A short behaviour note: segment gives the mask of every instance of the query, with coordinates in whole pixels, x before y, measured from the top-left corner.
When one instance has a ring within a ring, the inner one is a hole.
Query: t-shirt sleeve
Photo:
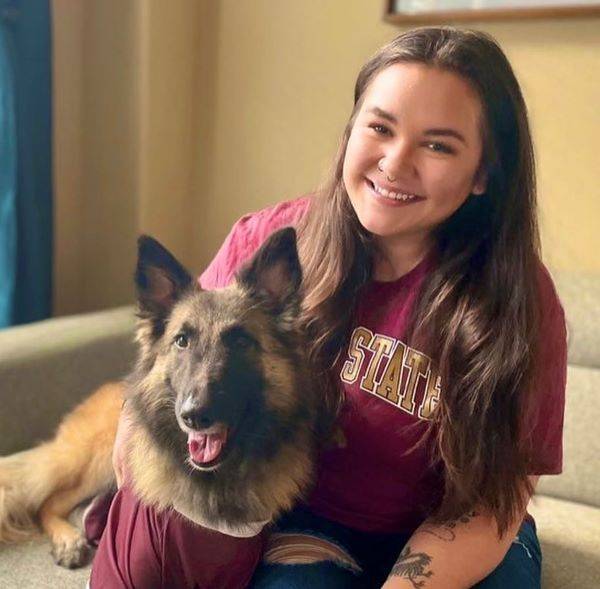
[[[274,206],[244,216],[235,223],[215,257],[198,279],[201,288],[208,290],[225,287],[230,284],[238,270],[249,260],[271,233],[288,225],[295,225],[308,209],[310,198],[305,196],[291,201],[285,201]]]
[[[232,228],[221,247],[212,261],[200,276],[199,281],[201,288],[209,290],[225,287],[231,282],[236,272],[258,247],[256,235],[256,220],[253,215],[246,215],[237,221]]]
[[[124,486],[118,491],[113,499],[108,516],[107,524],[102,535],[93,563],[90,581],[90,589],[159,589],[162,585],[162,566],[160,556],[163,550],[161,543],[164,536],[164,523],[159,515],[152,509],[141,504],[128,487]]]
[[[567,338],[565,314],[548,271],[541,264],[538,275],[539,297],[541,314],[540,321],[537,376],[534,381],[536,400],[536,408],[531,438],[532,455],[529,472],[533,475],[558,474],[562,473],[563,445],[563,432],[567,363]]]

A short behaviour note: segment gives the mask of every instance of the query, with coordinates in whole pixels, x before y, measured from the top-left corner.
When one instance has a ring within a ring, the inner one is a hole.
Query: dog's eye
[[[177,347],[181,349],[186,349],[189,345],[189,340],[187,335],[183,333],[180,333],[175,337],[174,342]]]
[[[244,333],[240,333],[235,336],[234,345],[239,348],[244,349],[251,347],[254,343],[254,340],[248,334]]]
[[[245,349],[253,347],[256,343],[255,339],[248,333],[243,329],[239,328],[235,328],[224,334],[224,340],[229,347],[235,349]]]

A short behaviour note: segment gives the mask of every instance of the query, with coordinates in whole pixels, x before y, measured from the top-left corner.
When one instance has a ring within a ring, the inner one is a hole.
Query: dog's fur
[[[80,532],[66,520],[69,514],[79,503],[90,497],[110,489],[115,484],[111,456],[120,411],[123,400],[123,385],[110,382],[99,389],[63,419],[54,439],[35,448],[0,458],[0,541],[11,542],[26,540],[39,533],[38,523],[49,537],[53,546],[52,553],[57,564],[71,568],[84,564],[89,557],[90,549]]]
[[[65,418],[53,440],[30,450],[0,459],[0,541],[22,540],[35,532],[37,521],[52,541],[55,560],[63,566],[75,567],[85,562],[88,548],[82,536],[64,519],[78,503],[114,485],[111,454],[124,391],[132,418],[131,436],[128,441],[127,462],[132,488],[141,500],[159,510],[174,506],[195,521],[217,528],[224,522],[233,527],[271,519],[290,507],[311,482],[314,456],[322,415],[305,357],[305,347],[298,330],[301,272],[292,228],[275,233],[226,289],[203,291],[173,256],[149,236],[140,238],[136,280],[139,306],[137,336],[139,351],[136,367],[125,383],[105,385]],[[193,460],[188,440],[215,431],[229,431],[224,449],[211,462]]]

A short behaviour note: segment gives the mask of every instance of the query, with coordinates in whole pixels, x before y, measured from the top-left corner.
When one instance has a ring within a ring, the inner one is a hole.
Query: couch
[[[546,589],[592,589],[600,586],[600,470],[600,436],[595,428],[600,428],[600,310],[600,277],[562,274],[554,277],[567,314],[570,339],[566,413],[564,437],[564,471],[560,476],[542,477],[529,510],[536,519],[544,556],[542,586]],[[0,331],[0,456],[28,447],[50,436],[63,414],[100,383],[125,375],[134,357],[133,331],[134,317],[131,306],[112,310],[50,320]],[[73,572],[54,565],[49,554],[49,544],[41,539],[19,546],[0,546],[0,588],[84,588],[90,567]],[[72,520],[77,521],[81,513],[75,512]]]
[[[535,494],[528,509],[536,521],[543,554],[543,589],[571,588],[590,589],[600,587],[600,467],[600,312],[600,276],[565,273],[555,274],[554,280],[566,313],[569,342],[566,404],[563,444],[563,472],[558,476],[541,477]]]

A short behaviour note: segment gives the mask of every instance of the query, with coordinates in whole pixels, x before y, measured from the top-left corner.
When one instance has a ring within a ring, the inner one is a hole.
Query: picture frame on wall
[[[600,16],[600,0],[387,0],[384,18],[386,22],[400,24],[425,23],[437,23],[449,21],[475,21],[544,18],[559,18],[593,16]]]

